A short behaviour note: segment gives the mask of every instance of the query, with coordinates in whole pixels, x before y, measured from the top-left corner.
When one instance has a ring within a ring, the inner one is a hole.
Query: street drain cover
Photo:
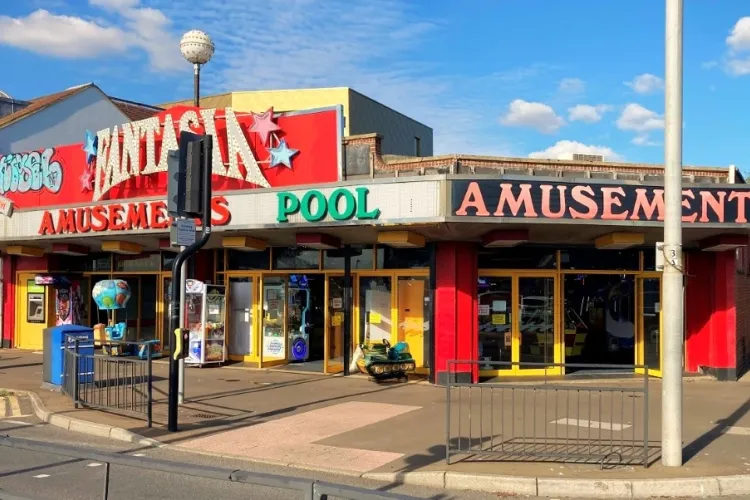
[[[198,413],[191,415],[192,418],[209,419],[217,418],[217,415],[212,414],[208,413]]]

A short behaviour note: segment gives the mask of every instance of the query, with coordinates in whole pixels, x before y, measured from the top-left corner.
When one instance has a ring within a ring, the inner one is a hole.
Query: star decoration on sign
[[[91,161],[93,156],[95,158],[97,154],[98,144],[98,140],[97,136],[88,130],[85,130],[85,138],[84,145],[82,149],[87,153],[87,164]]]
[[[95,179],[94,173],[93,169],[87,167],[83,174],[80,176],[81,188],[81,192],[86,192],[93,191],[93,183]]]
[[[254,122],[250,129],[251,132],[259,133],[263,146],[267,146],[269,136],[274,134],[272,133],[282,129],[273,120],[273,109],[272,107],[262,114],[252,113]]]
[[[291,163],[292,157],[300,151],[287,147],[286,139],[281,139],[277,148],[268,148],[269,153],[271,154],[270,163],[270,167],[275,167],[282,164],[291,170],[292,166]]]

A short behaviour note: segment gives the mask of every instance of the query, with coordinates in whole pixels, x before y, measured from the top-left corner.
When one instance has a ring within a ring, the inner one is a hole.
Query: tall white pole
[[[662,386],[662,462],[664,466],[679,467],[683,465],[682,438],[682,384],[684,291],[683,286],[682,223],[682,184],[683,38],[683,0],[666,0],[665,81],[665,174],[664,188],[665,204],[664,237],[665,265],[662,280],[663,321]]]

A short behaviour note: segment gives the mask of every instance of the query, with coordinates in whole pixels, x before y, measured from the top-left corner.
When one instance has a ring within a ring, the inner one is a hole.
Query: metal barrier
[[[451,457],[458,454],[512,461],[555,461],[617,465],[640,465],[649,466],[648,422],[649,380],[647,367],[615,365],[522,363],[475,361],[449,361],[448,366],[446,444],[446,463],[451,464]],[[551,368],[572,369],[625,369],[634,371],[633,381],[596,384],[589,381],[573,384],[564,376],[547,376]],[[492,381],[475,384],[456,382],[459,373],[467,375],[478,369],[478,365],[498,370],[521,366],[544,371],[538,382],[531,376],[527,381],[516,376],[507,381]],[[643,370],[643,376],[635,375],[635,369]]]
[[[416,498],[408,496],[309,479],[197,465],[98,451],[85,450],[68,446],[45,443],[33,440],[0,436],[0,445],[9,448],[95,461],[105,464],[102,499],[107,500],[109,493],[110,472],[111,464],[134,468],[182,475],[200,478],[220,480],[266,487],[299,491],[303,493],[305,500],[326,500],[331,497],[353,500],[416,500]],[[0,492],[0,499],[3,498],[4,492]]]
[[[150,345],[146,343],[146,360],[133,357],[118,357],[94,354],[92,349],[89,354],[81,352],[81,344],[89,341],[71,338],[70,343],[72,347],[66,344],[63,357],[63,377],[62,392],[72,398],[76,408],[80,406],[116,411],[146,418],[148,427],[152,427],[152,354]]]

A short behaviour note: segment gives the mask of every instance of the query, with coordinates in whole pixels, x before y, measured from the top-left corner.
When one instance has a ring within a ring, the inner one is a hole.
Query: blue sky
[[[179,54],[178,41],[182,32],[195,28],[208,32],[216,41],[216,56],[204,69],[203,94],[234,90],[331,86],[350,86],[435,128],[435,152],[564,158],[575,152],[596,153],[626,161],[660,163],[663,158],[664,1],[654,0],[378,0],[145,0],[30,0],[23,2],[0,2],[0,48],[4,61],[0,89],[18,98],[32,98],[92,80],[110,95],[154,104],[191,96],[192,70]],[[746,139],[750,109],[750,6],[747,0],[685,0],[685,63],[684,160],[686,164],[720,166],[732,164],[750,171],[750,142]]]

